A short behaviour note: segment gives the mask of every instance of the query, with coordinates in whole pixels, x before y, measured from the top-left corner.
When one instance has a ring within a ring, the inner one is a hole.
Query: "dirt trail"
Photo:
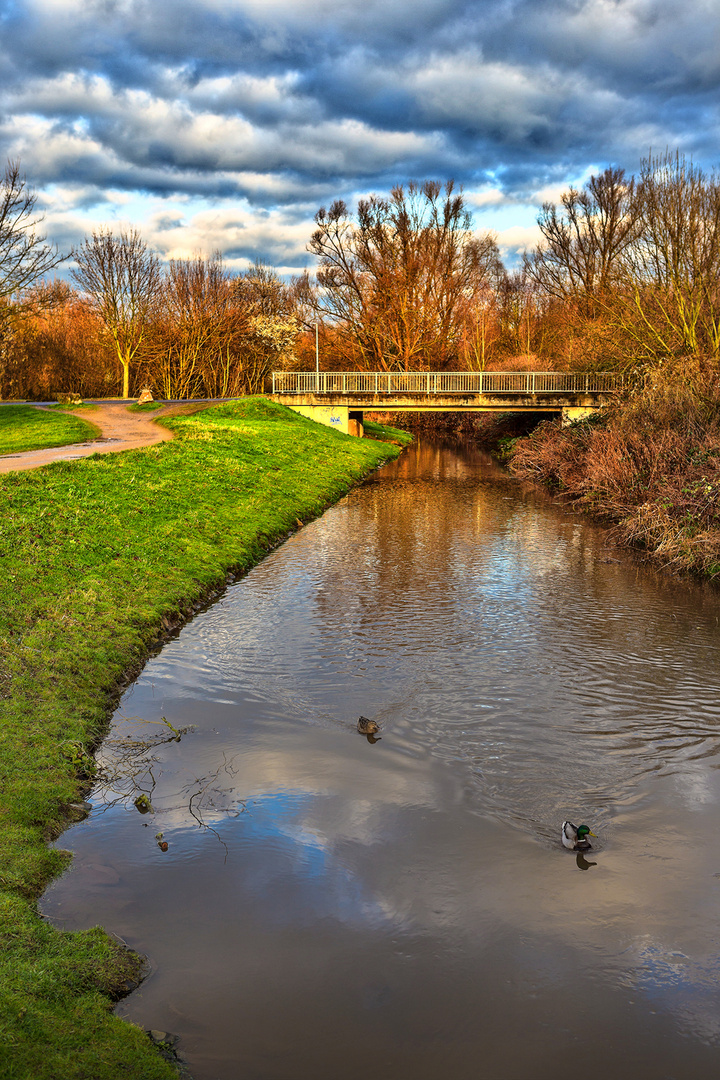
[[[204,404],[191,407],[179,405],[159,406],[155,413],[129,413],[125,404],[99,404],[96,411],[76,410],[67,410],[80,418],[92,423],[100,429],[100,436],[90,441],[63,446],[0,456],[0,474],[37,468],[57,460],[73,460],[97,453],[108,453],[148,446],[174,438],[170,431],[152,422],[156,417],[197,411],[208,406]]]

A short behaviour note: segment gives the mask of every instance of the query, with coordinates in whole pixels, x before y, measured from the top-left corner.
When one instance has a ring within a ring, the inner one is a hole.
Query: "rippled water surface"
[[[141,1026],[179,1033],[195,1080],[503,1080],[714,1079],[720,1071],[720,673],[718,592],[660,578],[613,550],[607,534],[524,490],[473,450],[420,444],[285,543],[163,649],[124,698],[102,757],[107,776],[94,795],[92,814],[60,840],[75,852],[74,868],[45,895],[44,912],[64,928],[102,924],[151,958],[154,972],[118,1011]],[[561,848],[562,819],[587,822],[600,837],[584,860]],[[354,730],[360,713],[379,721],[382,737],[372,744]],[[140,791],[150,795],[153,811],[142,815],[133,804]]]

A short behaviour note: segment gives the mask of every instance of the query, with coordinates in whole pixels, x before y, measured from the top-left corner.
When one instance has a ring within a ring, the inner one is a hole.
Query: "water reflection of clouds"
[[[271,922],[295,924],[330,918],[365,928],[379,925],[426,934],[465,933],[474,925],[476,937],[486,925],[524,926],[532,944],[533,964],[538,966],[538,949],[545,959],[534,977],[561,983],[566,976],[565,948],[607,952],[611,941],[604,918],[608,899],[608,878],[590,903],[600,902],[600,913],[588,920],[558,917],[566,904],[576,911],[589,902],[586,892],[567,886],[563,853],[548,853],[541,859],[520,845],[517,862],[488,871],[487,853],[479,842],[474,858],[454,858],[450,864],[438,857],[436,826],[449,807],[441,784],[422,805],[375,786],[372,802],[352,794],[341,800],[334,794],[289,790],[254,794],[251,813],[242,824],[242,848],[255,847],[259,858],[243,857],[243,888],[256,894]],[[670,1012],[682,1028],[704,1039],[716,1038],[720,1022],[713,1014],[718,964],[663,945],[657,937],[646,933],[609,962],[616,982],[641,993],[649,1008]],[[657,872],[610,878],[614,921],[621,917],[626,926],[646,921],[659,896]],[[427,857],[414,846],[404,866],[380,853],[375,867],[360,851],[379,843],[392,846],[404,836],[417,835],[417,817],[426,821]],[[659,932],[664,922],[673,924],[680,914],[670,905],[653,916]],[[529,890],[523,882],[524,859],[535,886]],[[666,852],[677,871],[678,852],[666,844]],[[397,837],[385,826],[397,813]],[[295,768],[292,754],[285,763],[289,775]],[[480,825],[477,840],[482,841],[485,829]],[[287,905],[287,888],[292,892],[292,904]],[[281,764],[273,755],[275,770]]]
[[[673,1015],[685,1031],[704,1041],[717,1042],[720,1038],[720,1017],[717,1006],[720,977],[720,958],[716,957],[703,962],[694,959],[682,952],[648,936],[641,936],[634,941],[627,954],[632,963],[619,978],[620,983],[641,993],[648,1004],[654,1008]]]
[[[150,663],[133,697],[133,711],[166,708],[173,723],[201,722],[197,735],[166,749],[157,795],[157,826],[174,836],[165,866],[206,874],[210,889],[235,891],[258,926],[308,927],[323,922],[426,937],[440,953],[468,945],[479,956],[503,935],[510,944],[501,971],[519,979],[531,967],[536,985],[573,988],[578,967],[674,1016],[680,1028],[709,1040],[719,1034],[710,1007],[716,968],[707,951],[718,931],[715,827],[720,775],[711,768],[720,717],[714,630],[678,632],[660,598],[626,567],[597,568],[594,537],[553,514],[540,523],[516,500],[494,505],[456,470],[463,482],[431,510],[423,485],[408,481],[390,494],[363,488],[277,551]],[[574,858],[558,848],[559,822],[578,813],[601,833],[591,874],[578,873]],[[218,842],[194,820],[177,794],[224,763],[219,746],[234,765],[217,783],[219,796],[202,804],[203,819],[225,843],[228,857],[208,858]],[[351,728],[360,712],[383,720],[383,742],[371,749]],[[124,823],[141,832],[131,810]]]
[[[329,918],[352,924],[375,924],[393,919],[393,913],[383,899],[374,895],[365,879],[337,857],[338,835],[331,837],[318,831],[313,813],[304,813],[317,796],[297,792],[282,791],[254,798],[252,812],[243,823],[241,848],[254,847],[263,853],[259,862],[240,853],[243,865],[244,888],[273,913],[273,920],[293,925]],[[288,876],[293,877],[291,904],[287,905]],[[285,894],[279,903],[273,903],[273,897],[278,889]],[[266,858],[269,848],[275,852],[275,858]]]
[[[456,770],[449,771],[431,759],[409,759],[394,748],[380,758],[351,732],[287,729],[276,745],[262,745],[251,727],[237,735],[245,750],[238,758],[227,805],[248,805],[238,819],[209,809],[208,818],[229,850],[216,889],[236,889],[251,905],[257,925],[273,930],[317,927],[325,921],[363,931],[426,937],[443,950],[466,939],[478,953],[503,934],[519,954],[506,960],[510,971],[532,970],[533,986],[564,986],[577,965],[601,966],[606,981],[640,994],[647,1008],[671,1014],[681,1029],[705,1040],[716,1039],[718,1024],[713,1014],[715,965],[692,940],[699,922],[717,923],[713,897],[699,886],[699,852],[686,848],[683,822],[654,849],[660,823],[647,807],[634,821],[649,838],[647,846],[626,830],[608,851],[599,850],[593,875],[579,874],[566,852],[536,845],[529,836],[509,836],[506,824],[491,825],[484,816],[467,818],[468,805]],[[198,875],[208,866],[206,845],[218,844],[179,808],[164,808],[164,790],[158,790],[156,825],[172,836],[170,859],[186,850],[188,873]],[[165,746],[160,779],[169,799],[181,774],[171,759],[191,745],[187,742]],[[685,941],[676,929],[686,921],[690,930]],[[625,934],[635,927],[635,939],[628,950]],[[700,847],[707,847],[707,831],[697,837]],[[212,902],[206,900],[204,913],[212,918]],[[648,865],[637,861],[644,853],[653,857]],[[661,943],[671,939],[679,942],[673,949]],[[701,895],[707,908],[699,911]]]

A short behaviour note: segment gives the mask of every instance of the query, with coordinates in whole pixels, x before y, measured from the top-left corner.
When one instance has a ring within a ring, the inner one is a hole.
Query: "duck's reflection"
[[[586,860],[582,852],[577,852],[576,857],[576,861],[577,865],[580,870],[587,870],[592,867],[597,865],[597,863]]]

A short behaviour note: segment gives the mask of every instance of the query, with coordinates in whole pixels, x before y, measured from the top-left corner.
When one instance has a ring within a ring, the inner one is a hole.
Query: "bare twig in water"
[[[149,807],[157,784],[155,771],[162,763],[157,751],[164,745],[179,742],[193,727],[177,728],[163,716],[159,721],[146,721],[141,718],[126,718],[127,725],[157,724],[172,734],[159,733],[149,738],[145,731],[139,738],[135,733],[112,735],[105,740],[101,752],[93,798],[102,812],[119,804],[132,802],[138,807],[138,800]],[[220,782],[222,774],[232,779],[238,774],[234,764],[237,755],[230,757],[222,750],[222,762],[216,770],[201,777],[195,777],[183,785],[177,793],[180,800],[177,804],[165,805],[155,813],[169,813],[185,809],[199,827],[213,833],[224,848],[227,860],[228,848],[217,829],[205,820],[206,812],[211,811],[215,814],[238,814],[246,811],[246,802],[232,797],[234,784],[222,786]],[[230,800],[232,805],[221,805]]]

